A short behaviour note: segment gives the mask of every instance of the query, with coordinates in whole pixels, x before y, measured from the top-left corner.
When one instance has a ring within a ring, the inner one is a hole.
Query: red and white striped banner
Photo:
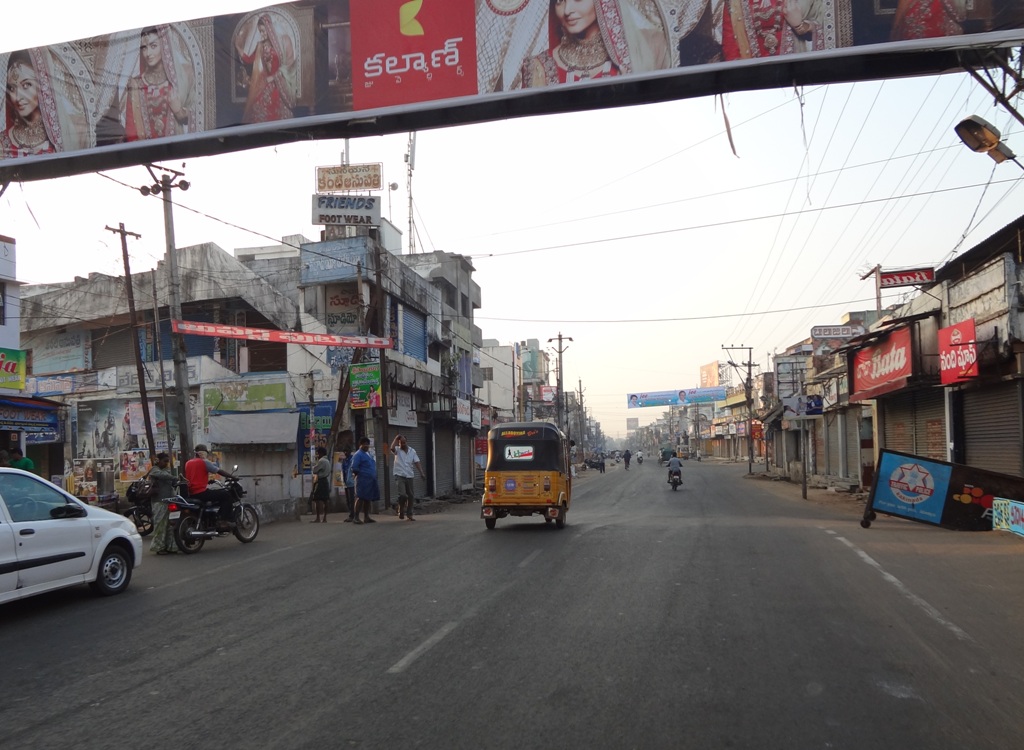
[[[189,321],[171,320],[173,332],[194,335],[266,342],[358,348],[385,349],[392,347],[392,340],[388,338],[365,336],[294,332]]]

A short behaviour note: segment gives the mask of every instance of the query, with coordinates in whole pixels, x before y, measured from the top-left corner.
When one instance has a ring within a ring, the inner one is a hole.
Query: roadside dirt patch
[[[832,508],[838,512],[854,516],[862,516],[867,500],[867,493],[834,491],[826,488],[808,486],[806,501],[802,496],[802,488],[800,483],[795,483],[764,472],[756,473],[743,476],[746,480],[756,482],[765,489],[778,496],[800,502],[808,502],[819,506]]]

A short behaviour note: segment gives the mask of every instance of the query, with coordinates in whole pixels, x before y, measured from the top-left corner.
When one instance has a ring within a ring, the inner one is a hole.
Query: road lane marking
[[[885,580],[891,584],[904,596],[928,615],[934,621],[954,634],[958,639],[973,642],[973,638],[959,627],[947,619],[934,607],[911,591],[898,579],[883,569],[881,565],[866,553],[844,537],[831,533],[839,541],[855,552],[864,562],[877,570]]]
[[[540,555],[542,551],[541,549],[537,549],[524,559],[518,566],[520,568],[524,568],[538,556]]]
[[[449,622],[387,670],[388,674],[397,674],[402,672],[417,659],[438,643],[449,633],[457,627],[458,622]]]

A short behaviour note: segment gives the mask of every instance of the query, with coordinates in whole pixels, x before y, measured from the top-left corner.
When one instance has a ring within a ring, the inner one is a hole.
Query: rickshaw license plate
[[[169,519],[172,520],[176,520],[180,518],[181,512],[179,511],[173,511],[169,513]]]

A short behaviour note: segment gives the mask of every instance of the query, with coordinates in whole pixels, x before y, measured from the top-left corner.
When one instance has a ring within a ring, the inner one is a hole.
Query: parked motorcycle
[[[673,469],[670,475],[669,482],[673,491],[677,490],[677,487],[681,485],[682,481],[681,476],[681,470],[677,469]]]
[[[143,498],[138,495],[145,481],[140,479],[130,485],[125,493],[129,506],[122,514],[132,520],[141,536],[145,537],[151,533],[154,528],[153,511],[150,497]]]
[[[259,532],[259,517],[254,505],[241,501],[246,494],[237,479],[229,478],[222,481],[211,481],[210,486],[228,490],[233,496],[231,516],[226,530],[218,529],[219,505],[216,501],[203,501],[193,498],[178,497],[168,504],[169,518],[175,525],[175,540],[178,547],[184,554],[192,554],[200,551],[207,540],[226,535],[230,531],[243,545],[252,542]],[[238,471],[236,465],[232,471]]]

